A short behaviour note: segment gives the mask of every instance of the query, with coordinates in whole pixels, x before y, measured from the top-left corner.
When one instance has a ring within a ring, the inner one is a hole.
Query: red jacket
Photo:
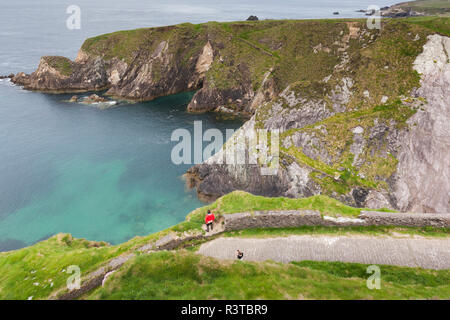
[[[209,213],[211,214],[207,214],[205,218],[205,222],[206,224],[210,222],[213,222],[215,219],[215,217],[213,213]]]

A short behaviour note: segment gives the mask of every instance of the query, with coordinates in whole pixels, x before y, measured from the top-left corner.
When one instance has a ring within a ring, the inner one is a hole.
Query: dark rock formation
[[[255,92],[253,88],[254,76],[245,61],[238,63],[234,61],[223,62],[222,51],[235,49],[226,47],[223,42],[232,41],[226,33],[214,30],[215,34],[202,33],[194,38],[192,28],[177,27],[160,28],[156,30],[164,35],[171,34],[176,39],[144,41],[140,38],[142,45],[126,59],[108,56],[107,50],[91,46],[88,39],[81,48],[75,61],[62,57],[47,56],[42,58],[36,71],[29,75],[20,72],[11,79],[15,84],[24,86],[25,89],[43,91],[52,93],[97,91],[107,89],[106,95],[139,101],[151,100],[158,97],[189,91],[198,90],[187,109],[192,112],[202,112],[220,109],[227,106],[233,106],[228,109],[235,113],[251,115],[259,103],[271,98],[270,91],[274,89],[267,80],[261,85],[261,89]],[[207,73],[214,64],[226,64],[231,76],[231,69],[236,71],[235,85],[217,86],[217,80]],[[109,46],[119,45],[114,40],[104,45]],[[261,56],[260,48],[249,48]],[[227,54],[229,58],[233,57],[232,52]],[[154,30],[150,29],[147,33],[151,34]],[[242,45],[248,47],[248,43]]]
[[[257,21],[260,19],[258,17],[254,15],[250,15],[247,19],[247,21]]]
[[[428,36],[428,41],[424,47],[423,53],[418,56],[414,64],[414,68],[421,76],[421,86],[415,93],[426,99],[426,103],[408,120],[410,130],[406,131],[398,138],[400,147],[398,155],[398,164],[394,184],[396,204],[403,211],[434,212],[450,212],[450,140],[450,65],[449,61],[450,43],[450,38],[437,35]]]
[[[197,189],[199,198],[205,201],[213,201],[219,197],[235,190],[245,190],[251,193],[264,196],[282,195],[287,191],[289,177],[284,174],[284,171],[280,171],[280,175],[273,175],[262,176],[260,172],[261,168],[257,165],[240,165],[230,166],[225,164],[221,165],[213,164],[200,164],[189,169],[185,176],[187,180],[188,187]],[[305,190],[304,196],[309,196],[314,194]],[[244,177],[240,173],[246,174]]]
[[[0,75],[0,79],[12,79],[14,76],[14,74],[11,74],[7,75],[3,75],[5,76]]]
[[[73,96],[72,96],[70,100],[68,101],[74,103],[76,103],[78,101],[78,97],[79,96],[75,95]]]
[[[366,200],[369,193],[369,191],[363,188],[356,188],[352,191],[352,195],[355,200],[356,205],[359,207],[363,207]]]

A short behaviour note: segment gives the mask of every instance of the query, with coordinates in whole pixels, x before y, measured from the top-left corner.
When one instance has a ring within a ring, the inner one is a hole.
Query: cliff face
[[[236,189],[242,189],[261,195],[303,197],[319,194],[327,194],[353,206],[376,208],[392,208],[403,211],[424,212],[449,212],[450,178],[450,108],[450,66],[447,52],[450,52],[450,37],[434,35],[428,37],[423,52],[414,60],[414,69],[421,74],[420,87],[413,89],[410,96],[361,111],[344,111],[353,93],[351,78],[343,78],[341,86],[336,86],[332,92],[340,94],[332,98],[333,108],[323,107],[324,102],[304,100],[289,86],[265,111],[263,106],[235,135],[224,147],[222,151],[209,159],[205,163],[191,168],[188,173],[189,183],[196,187],[202,197],[209,199]],[[250,137],[255,131],[261,111],[267,112],[261,125],[266,129],[280,128],[283,132],[281,141],[280,168],[275,175],[262,175],[259,165],[230,165],[220,164],[228,147],[245,137]],[[281,105],[297,106],[292,110]]]
[[[340,59],[328,76],[317,82],[306,80],[291,83],[274,99],[261,105],[252,117],[228,143],[236,145],[239,136],[251,137],[257,129],[281,129],[280,167],[275,175],[261,175],[260,165],[224,165],[222,161],[228,146],[203,164],[195,166],[189,170],[187,175],[189,184],[196,187],[201,197],[211,199],[235,189],[242,189],[256,194],[275,196],[306,197],[317,194],[326,194],[354,206],[377,208],[391,208],[403,211],[436,212],[449,212],[450,185],[449,181],[450,105],[448,98],[450,93],[449,77],[448,36],[432,35],[415,28],[398,29],[398,25],[386,25],[383,33],[375,36],[356,24],[350,24],[348,36],[343,35],[339,45]],[[325,49],[322,44],[317,51]]]
[[[395,176],[396,180],[394,190],[397,207],[401,210],[421,211],[426,212],[449,212],[450,204],[450,81],[450,38],[437,35],[429,36],[423,51],[414,62],[414,69],[421,74],[421,82],[416,94],[426,99],[426,103],[407,121],[409,129],[400,139],[400,148],[398,156],[399,161]]]
[[[107,70],[105,66],[105,62],[99,58],[91,58],[86,60],[81,63],[73,62],[66,58],[58,56],[46,56],[41,58],[38,69],[30,75],[19,73],[12,78],[12,81],[17,84],[22,85],[27,89],[32,90],[38,90],[57,93],[62,92],[92,91],[106,89],[109,85],[107,75]]]
[[[31,89],[57,92],[108,89],[107,94],[131,100],[145,100],[189,90],[197,90],[187,109],[192,112],[217,111],[247,115],[251,119],[234,135],[247,140],[259,129],[280,130],[279,169],[272,175],[261,174],[261,164],[222,164],[228,145],[235,145],[234,139],[227,142],[222,151],[201,164],[191,168],[187,175],[189,186],[196,187],[200,197],[210,200],[237,189],[268,196],[306,197],[317,194],[325,194],[355,206],[431,212],[449,212],[449,206],[449,82],[448,37],[434,33],[448,34],[448,17],[425,20],[403,19],[384,21],[381,31],[367,29],[364,21],[274,21],[192,24],[118,32],[89,39],[84,43],[75,62],[62,57],[43,57],[37,70],[30,75],[17,74],[12,81]],[[247,153],[247,158],[259,153],[255,148]]]

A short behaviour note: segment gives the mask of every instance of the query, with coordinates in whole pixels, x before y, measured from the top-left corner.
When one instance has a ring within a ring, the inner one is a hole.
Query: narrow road
[[[309,260],[322,261],[332,261],[351,262],[367,264],[379,264],[426,268],[431,269],[450,269],[450,239],[408,238],[361,236],[320,236],[302,235],[295,236],[272,238],[218,238],[202,245],[197,253],[220,259],[236,259],[236,250],[238,249],[244,252],[243,260],[252,261],[260,261],[271,260],[285,263],[293,261]]]

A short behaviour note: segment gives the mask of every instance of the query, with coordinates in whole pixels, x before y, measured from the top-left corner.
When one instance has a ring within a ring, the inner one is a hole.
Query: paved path
[[[218,238],[202,245],[197,253],[221,259],[236,259],[236,250],[239,249],[244,252],[244,260],[255,261],[273,260],[280,262],[285,262],[306,260],[325,261],[335,261],[406,266],[433,269],[450,269],[450,239],[408,238],[357,236],[317,236],[304,235],[274,238]]]

